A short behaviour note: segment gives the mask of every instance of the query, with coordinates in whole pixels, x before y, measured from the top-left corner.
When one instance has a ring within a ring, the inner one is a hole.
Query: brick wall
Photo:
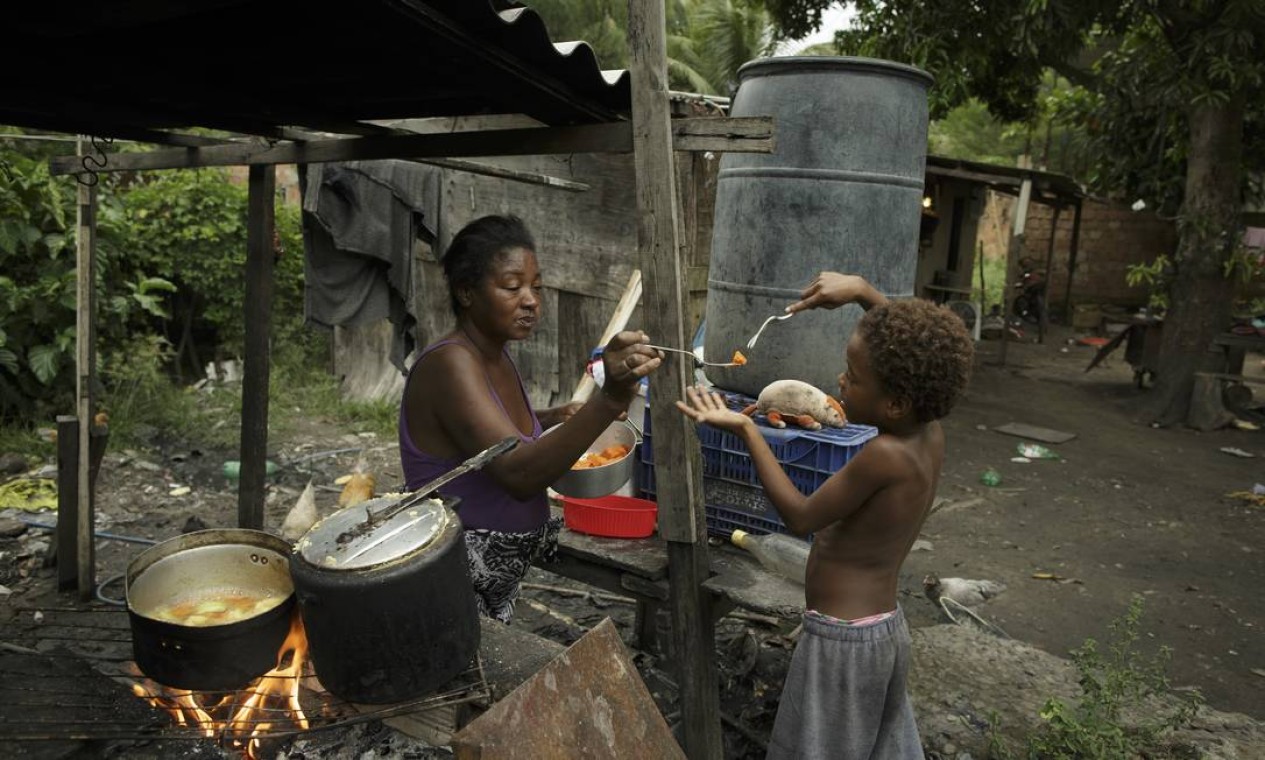
[[[1127,266],[1150,261],[1163,252],[1170,255],[1176,250],[1177,236],[1175,222],[1161,219],[1149,211],[1136,212],[1122,204],[1106,203],[1087,199],[1083,202],[1079,250],[1071,295],[1072,303],[1140,305],[1147,301],[1146,286],[1130,287],[1125,280]],[[1050,274],[1049,300],[1056,313],[1061,310],[1067,293],[1068,264],[1074,212],[1067,207],[1058,216]],[[992,194],[980,224],[980,232],[987,256],[1003,255],[1015,200],[1009,196]],[[1051,207],[1033,202],[1029,209],[1023,253],[1044,264],[1049,249],[1054,212]]]

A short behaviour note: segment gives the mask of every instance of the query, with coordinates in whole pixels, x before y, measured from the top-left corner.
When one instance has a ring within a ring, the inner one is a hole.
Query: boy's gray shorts
[[[898,608],[892,617],[870,625],[848,626],[814,615],[805,615],[802,635],[796,647],[783,691],[769,746],[768,758],[829,758],[833,760],[899,760],[924,758],[906,687],[911,641],[903,612]]]

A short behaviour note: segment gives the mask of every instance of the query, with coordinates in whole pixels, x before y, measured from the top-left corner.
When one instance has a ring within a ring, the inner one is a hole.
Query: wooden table
[[[541,569],[618,594],[636,599],[636,635],[639,648],[668,650],[661,644],[654,619],[669,597],[667,543],[657,536],[636,540],[594,537],[564,529],[559,538],[559,562],[538,565]],[[804,607],[804,587],[768,572],[751,556],[733,546],[710,547],[711,576],[702,584],[711,594],[713,616],[718,618],[736,607],[763,614],[792,619],[802,614]]]

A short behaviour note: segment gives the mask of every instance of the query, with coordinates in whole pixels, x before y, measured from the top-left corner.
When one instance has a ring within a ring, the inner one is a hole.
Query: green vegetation
[[[1148,658],[1138,647],[1143,598],[1135,595],[1125,615],[1110,624],[1112,638],[1104,652],[1092,638],[1071,654],[1083,695],[1079,701],[1071,705],[1058,698],[1049,698],[1039,713],[1044,725],[1028,738],[1020,756],[1035,760],[1115,760],[1119,758],[1164,756],[1162,742],[1166,733],[1190,723],[1203,701],[1197,693],[1181,696],[1174,694],[1164,673],[1171,654],[1166,647]],[[995,714],[990,722],[989,756],[998,760],[1010,760],[1017,756],[999,733]]]
[[[737,84],[736,71],[745,62],[773,54],[774,28],[762,0],[668,0],[666,5],[668,72],[671,88],[682,91],[729,96]],[[556,41],[584,40],[593,49],[603,69],[627,68],[627,0],[531,0],[527,4],[541,15],[552,39]]]
[[[119,445],[145,444],[159,436],[196,440],[207,446],[236,447],[239,435],[240,388],[211,385],[200,391],[190,386],[202,376],[206,362],[240,357],[243,334],[243,275],[246,241],[246,190],[222,170],[204,170],[99,175],[97,286],[98,410],[108,413],[112,439]],[[73,413],[75,322],[75,180],[48,176],[47,158],[70,150],[73,143],[21,140],[21,131],[0,129],[0,366],[0,449],[47,457],[55,452],[48,435],[57,414]],[[281,205],[277,209],[270,425],[284,431],[307,417],[326,417],[385,435],[394,435],[394,406],[341,404],[336,380],[328,375],[328,333],[307,328],[303,320],[303,259],[299,208]]]

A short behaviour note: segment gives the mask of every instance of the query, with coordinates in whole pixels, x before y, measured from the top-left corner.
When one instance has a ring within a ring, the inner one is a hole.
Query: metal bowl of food
[[[595,498],[615,493],[633,477],[636,458],[634,452],[641,439],[640,433],[632,423],[624,419],[611,423],[572,467],[552,485],[552,489],[563,495],[578,498]]]

